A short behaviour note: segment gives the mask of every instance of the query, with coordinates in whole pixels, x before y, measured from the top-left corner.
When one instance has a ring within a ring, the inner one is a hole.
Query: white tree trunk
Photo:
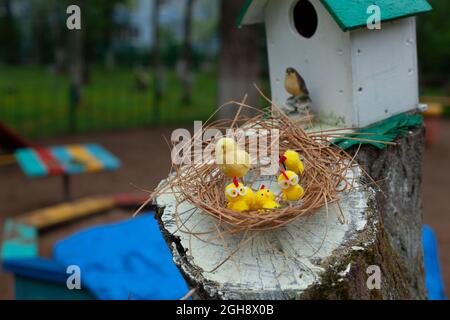
[[[197,289],[195,297],[206,299],[381,299],[402,299],[410,297],[404,268],[395,252],[387,240],[376,203],[374,190],[366,184],[361,184],[352,189],[341,194],[340,205],[347,221],[343,225],[338,221],[335,206],[331,205],[328,211],[324,208],[311,217],[300,218],[281,228],[271,231],[250,232],[233,236],[224,234],[219,238],[216,232],[194,236],[182,231],[187,227],[192,233],[213,230],[224,231],[223,226],[217,226],[217,221],[186,202],[178,205],[172,192],[162,195],[156,199],[157,216],[163,233],[177,264],[189,285]],[[370,275],[367,271],[370,266],[380,271],[379,277],[380,285],[379,289],[366,285]]]

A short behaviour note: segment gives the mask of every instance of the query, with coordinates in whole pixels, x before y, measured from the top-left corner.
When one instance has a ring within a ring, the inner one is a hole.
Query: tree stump
[[[422,163],[424,148],[424,127],[412,129],[406,137],[396,139],[396,146],[387,146],[383,151],[371,146],[362,146],[358,152],[357,161],[379,185],[383,192],[379,192],[376,196],[382,221],[390,242],[401,259],[406,271],[408,288],[410,293],[409,299],[426,299],[424,276],[422,241],[422,199],[421,195],[422,189]],[[350,152],[354,154],[357,148],[353,148]]]
[[[343,224],[337,219],[336,205],[330,205],[329,210],[323,208],[311,216],[300,218],[276,230],[245,232],[235,235],[224,233],[225,229],[217,220],[205,214],[187,202],[177,203],[174,194],[169,192],[155,199],[156,214],[163,234],[177,264],[189,286],[197,289],[194,297],[201,299],[405,299],[411,296],[404,264],[390,244],[380,219],[379,208],[376,201],[376,191],[367,183],[363,183],[357,169],[355,188],[341,193],[339,204],[347,222]],[[379,287],[370,279],[379,269]],[[182,229],[190,229],[189,233]],[[207,230],[217,230],[208,233]]]

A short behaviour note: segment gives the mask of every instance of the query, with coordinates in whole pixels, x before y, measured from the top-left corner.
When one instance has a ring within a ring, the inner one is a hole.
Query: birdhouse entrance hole
[[[307,0],[299,0],[293,8],[292,14],[292,18],[293,24],[297,32],[302,36],[306,38],[311,38],[315,33],[317,29],[318,25],[318,18],[317,13],[313,5]]]

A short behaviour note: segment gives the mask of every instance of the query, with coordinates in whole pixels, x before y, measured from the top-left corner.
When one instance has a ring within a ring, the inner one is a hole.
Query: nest
[[[311,123],[311,117],[307,116],[294,121],[272,104],[270,112],[260,110],[239,102],[232,102],[240,107],[234,119],[217,121],[211,123],[195,134],[191,140],[193,154],[195,143],[208,130],[213,128],[225,133],[225,130],[240,128],[250,137],[256,130],[278,130],[279,136],[279,149],[277,154],[283,154],[285,150],[292,149],[298,152],[304,164],[304,171],[300,179],[300,183],[305,192],[303,198],[296,202],[281,202],[281,207],[276,209],[257,211],[236,212],[228,209],[224,191],[227,184],[231,183],[231,179],[218,170],[213,157],[207,161],[195,164],[183,165],[173,165],[171,175],[151,195],[149,201],[166,192],[175,192],[178,203],[187,201],[220,222],[229,225],[228,230],[232,233],[248,230],[268,230],[278,228],[302,217],[313,215],[318,209],[335,204],[339,209],[339,194],[352,187],[353,183],[348,178],[349,169],[354,163],[353,158],[343,150],[330,143],[331,138],[343,137],[344,129],[332,130],[306,131],[302,129]],[[261,176],[261,170],[264,166],[264,159],[257,157],[253,162],[252,168],[248,175],[244,177],[245,185],[257,191],[262,183],[277,185],[276,182],[279,172],[272,176]],[[200,142],[202,151],[214,149],[215,138]],[[341,211],[337,209],[339,221],[345,221]],[[249,138],[245,140],[246,151],[250,148]],[[251,110],[255,116],[247,116],[247,110]],[[184,157],[194,160],[194,155],[190,154]],[[268,138],[268,144],[275,143]]]

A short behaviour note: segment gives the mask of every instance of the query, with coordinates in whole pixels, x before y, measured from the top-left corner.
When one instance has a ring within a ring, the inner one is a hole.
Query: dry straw
[[[296,219],[314,214],[320,208],[336,204],[339,210],[339,194],[353,186],[353,182],[347,179],[350,167],[355,164],[354,159],[346,152],[330,143],[330,139],[344,136],[348,137],[348,131],[342,129],[307,132],[302,128],[304,124],[311,123],[311,117],[305,117],[294,121],[273,104],[270,113],[247,105],[243,102],[229,102],[238,106],[238,111],[234,119],[216,121],[206,125],[192,137],[191,144],[200,138],[206,130],[213,128],[218,129],[225,133],[226,129],[241,127],[248,131],[256,129],[279,129],[279,154],[288,149],[295,149],[300,155],[305,167],[304,172],[300,179],[301,184],[305,191],[305,195],[301,201],[294,203],[283,203],[281,208],[260,212],[256,211],[240,212],[235,212],[227,208],[224,190],[225,185],[231,182],[229,178],[219,171],[214,161],[204,162],[200,164],[182,165],[172,165],[172,175],[150,195],[148,203],[162,194],[172,192],[176,194],[177,203],[187,201],[227,226],[227,230],[231,233],[254,230],[269,230],[278,228],[291,222]],[[250,187],[259,177],[258,165],[255,165],[250,178],[244,177],[246,184]],[[214,145],[214,140],[202,141],[202,149]],[[338,217],[340,221],[344,221],[343,213],[338,210]],[[247,116],[249,110],[253,111],[254,116]],[[250,144],[246,141],[247,151]]]

